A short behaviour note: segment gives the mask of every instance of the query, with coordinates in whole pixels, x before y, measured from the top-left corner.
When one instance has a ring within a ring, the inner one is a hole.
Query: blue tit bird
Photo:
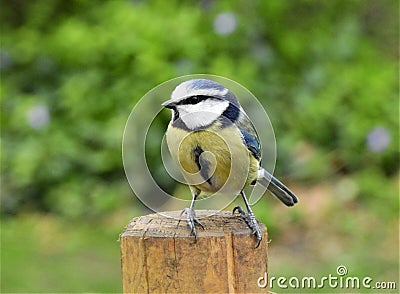
[[[233,213],[239,212],[257,239],[257,248],[261,241],[262,237],[260,228],[243,190],[247,185],[253,185],[258,182],[267,188],[271,193],[288,206],[292,206],[299,201],[294,193],[266,170],[260,166],[261,158],[261,148],[258,136],[253,125],[233,93],[217,82],[205,79],[193,79],[179,84],[171,94],[171,99],[161,105],[172,110],[172,117],[166,132],[166,137],[168,148],[173,159],[178,165],[192,193],[192,200],[189,208],[183,209],[187,216],[187,222],[192,234],[196,237],[196,224],[205,229],[197,218],[194,209],[194,203],[199,194],[230,193],[241,194],[247,209],[247,213],[239,206],[234,207]]]

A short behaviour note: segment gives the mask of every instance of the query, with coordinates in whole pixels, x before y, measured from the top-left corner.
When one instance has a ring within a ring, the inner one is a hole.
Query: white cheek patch
[[[195,129],[201,127],[207,126],[211,124],[221,116],[223,112],[227,109],[229,105],[228,101],[205,100],[199,103],[192,105],[179,105],[177,108],[179,112],[180,117],[185,124],[189,129]]]

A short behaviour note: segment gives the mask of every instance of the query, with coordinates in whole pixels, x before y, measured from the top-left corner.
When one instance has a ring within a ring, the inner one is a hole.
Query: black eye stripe
[[[214,98],[215,100],[215,97],[208,96],[202,95],[194,95],[196,96],[191,96],[187,98],[184,99],[178,103],[176,104],[181,105],[182,105],[193,104],[191,105],[197,104],[202,101],[206,100],[207,99]]]

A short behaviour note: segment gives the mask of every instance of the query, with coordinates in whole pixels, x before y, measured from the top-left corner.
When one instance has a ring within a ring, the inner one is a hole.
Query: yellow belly
[[[167,143],[172,156],[180,167],[188,185],[195,187],[204,192],[209,193],[230,193],[238,194],[247,185],[248,185],[256,179],[259,166],[259,162],[255,159],[243,144],[238,129],[233,125],[221,129],[218,124],[215,124],[206,130],[198,131],[189,133],[189,132],[170,126],[167,132]],[[196,148],[202,152],[196,163]],[[199,160],[202,165],[199,168]]]

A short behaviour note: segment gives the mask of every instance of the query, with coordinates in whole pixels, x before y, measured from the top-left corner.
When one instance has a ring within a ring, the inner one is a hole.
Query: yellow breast
[[[205,130],[190,132],[176,128],[170,125],[166,135],[168,147],[173,158],[180,167],[185,178],[188,184],[197,188],[206,193],[222,193],[237,194],[247,185],[256,179],[259,163],[251,154],[243,143],[238,129],[233,125],[222,128],[218,122]]]

